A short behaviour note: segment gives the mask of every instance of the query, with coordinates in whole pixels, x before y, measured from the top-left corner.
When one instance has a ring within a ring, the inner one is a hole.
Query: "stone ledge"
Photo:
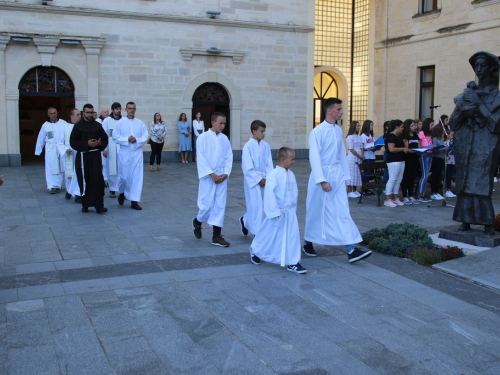
[[[439,238],[441,238],[460,242],[470,244],[475,246],[488,247],[495,247],[500,245],[500,234],[496,234],[492,236],[486,234],[481,230],[475,229],[471,229],[467,231],[458,231],[458,224],[457,226],[453,226],[442,229],[439,233]]]

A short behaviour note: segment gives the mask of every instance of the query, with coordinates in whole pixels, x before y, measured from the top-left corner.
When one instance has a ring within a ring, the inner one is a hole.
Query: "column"
[[[9,36],[0,36],[0,166],[8,166],[8,149],[7,145],[8,140],[7,135],[7,124],[6,87],[5,57],[5,50],[10,38]]]
[[[104,42],[99,40],[82,40],[81,42],[85,50],[87,57],[87,79],[88,99],[88,103],[92,104],[97,111],[100,105],[99,101],[98,82],[98,77],[99,69],[98,58],[100,51],[104,46]]]

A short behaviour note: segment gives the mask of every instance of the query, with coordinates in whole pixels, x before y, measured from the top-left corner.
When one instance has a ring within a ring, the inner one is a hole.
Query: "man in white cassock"
[[[59,133],[59,138],[57,142],[58,150],[59,156],[60,154],[61,169],[64,173],[64,179],[66,190],[65,199],[71,199],[72,195],[75,195],[75,202],[81,203],[78,190],[75,194],[71,187],[75,171],[75,163],[76,151],[71,148],[70,143],[70,137],[75,123],[76,123],[80,120],[81,116],[80,110],[73,108],[70,112],[70,121],[61,125]]]
[[[149,136],[147,128],[143,121],[135,118],[136,106],[134,102],[128,102],[126,106],[127,116],[117,123],[112,135],[114,142],[120,146],[120,150],[118,154],[119,165],[118,169],[120,176],[118,203],[123,206],[125,198],[131,201],[131,209],[142,210],[138,203],[141,198],[143,183],[143,154],[142,147],[146,142]]]
[[[197,166],[199,181],[199,187],[197,204],[199,209],[197,216],[193,218],[192,222],[195,237],[199,239],[202,237],[202,223],[206,222],[213,227],[212,245],[226,247],[230,245],[222,236],[221,231],[223,224],[225,212],[227,196],[227,181],[232,169],[233,155],[230,143],[226,135],[222,133],[226,124],[226,116],[219,112],[215,112],[211,118],[211,128],[207,131],[199,135],[196,145],[197,151]]]
[[[39,156],[45,146],[45,172],[47,188],[51,194],[56,194],[61,189],[64,176],[60,166],[59,155],[57,145],[57,141],[59,138],[59,129],[66,123],[64,120],[58,119],[58,111],[52,107],[48,109],[48,119],[42,126],[38,135],[35,152],[35,155]]]
[[[99,117],[95,120],[101,124],[103,124],[104,120],[108,117],[109,117],[109,108],[107,107],[102,107],[100,108]],[[105,186],[108,187],[108,177],[107,179],[108,172],[105,165],[104,160],[104,150],[102,154],[103,162],[103,169],[102,171],[103,177],[105,181]],[[108,136],[109,138],[109,133]]]
[[[337,98],[330,98],[324,101],[325,120],[311,131],[309,138],[309,158],[312,171],[309,179],[306,203],[306,221],[303,251],[308,256],[317,256],[313,246],[312,242],[324,245],[345,245],[350,263],[354,263],[371,255],[371,251],[363,251],[354,245],[363,241],[356,225],[351,218],[345,181],[350,179],[350,175],[341,127],[335,124],[343,116],[342,101]]]
[[[298,189],[294,173],[288,169],[294,164],[295,152],[287,147],[282,147],[278,152],[278,166],[267,175],[264,197],[264,206],[265,218],[250,247],[250,255],[252,263],[259,265],[261,260],[286,266],[288,271],[303,274],[308,271],[300,263],[301,256],[299,227],[296,215],[298,193]]]
[[[265,215],[263,205],[264,187],[266,183],[266,177],[273,169],[273,165],[269,143],[264,141],[266,128],[266,124],[259,120],[254,120],[251,125],[252,138],[244,145],[242,155],[242,168],[244,176],[244,188],[247,211],[239,220],[242,234],[246,236],[249,232],[255,235],[259,230]]]
[[[114,130],[119,122],[122,121],[121,110],[121,103],[116,102],[111,105],[111,115],[106,117],[103,121],[102,125],[109,138],[108,147],[103,152],[103,176],[108,185],[110,192],[110,197],[114,198],[119,190],[120,176],[119,178],[118,162],[119,144],[115,143],[112,137]]]

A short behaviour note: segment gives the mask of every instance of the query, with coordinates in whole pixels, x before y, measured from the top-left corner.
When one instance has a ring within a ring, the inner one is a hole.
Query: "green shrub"
[[[420,264],[425,265],[430,265],[442,262],[442,249],[434,246],[429,248],[427,247],[418,247],[411,250],[406,254],[408,259],[412,260]]]
[[[424,247],[433,248],[434,246],[432,239],[428,236],[428,230],[406,222],[402,224],[393,223],[382,229],[373,229],[368,231],[363,234],[363,242],[371,249],[382,253],[400,257],[405,257],[409,250],[419,247]]]

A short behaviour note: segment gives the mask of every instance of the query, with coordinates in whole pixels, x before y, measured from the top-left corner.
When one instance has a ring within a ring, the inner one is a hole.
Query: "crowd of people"
[[[384,122],[383,147],[384,145],[383,158],[387,166],[385,177],[386,184],[385,193],[386,197],[384,205],[393,208],[398,206],[416,204],[456,197],[452,190],[452,181],[455,171],[455,163],[453,149],[453,137],[454,133],[449,126],[449,119],[448,115],[442,115],[436,125],[430,117],[423,121],[410,119],[403,121],[398,119]],[[376,159],[375,152],[381,148],[376,143],[373,133],[373,122],[367,119],[361,128],[359,121],[353,121],[350,125],[346,140],[348,147],[348,161],[351,178],[347,183],[348,198],[358,198],[360,194],[369,195],[374,194],[368,190],[360,191],[363,182],[367,182],[372,171],[367,170],[366,175],[362,176],[357,165],[361,163],[373,163]],[[430,197],[426,195],[427,184],[430,175],[431,191]],[[446,191],[443,196],[441,187],[443,183]],[[401,188],[402,199],[398,197]]]

